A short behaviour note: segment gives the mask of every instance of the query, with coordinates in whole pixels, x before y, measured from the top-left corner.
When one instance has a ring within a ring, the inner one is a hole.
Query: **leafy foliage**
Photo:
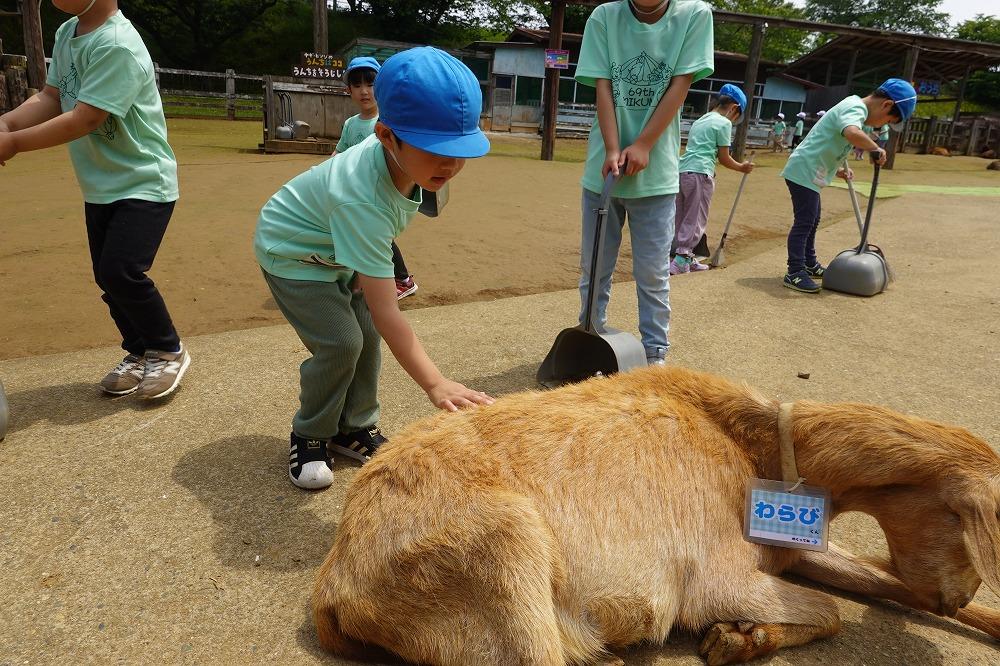
[[[767,59],[783,62],[794,60],[805,52],[810,41],[809,32],[785,28],[770,28],[765,32],[762,56]],[[806,18],[803,10],[784,0],[713,0],[709,3],[715,8],[728,11],[788,18]],[[749,53],[753,27],[745,25],[716,23],[715,32],[715,49],[739,53]]]
[[[977,102],[990,105],[995,109],[1000,107],[1000,67],[994,67],[990,70],[977,72],[969,77],[966,93],[967,98]],[[968,20],[959,25],[956,36],[963,39],[1000,44],[1000,18],[979,14],[973,19]]]
[[[949,14],[938,10],[942,0],[806,0],[806,14],[814,20],[838,24],[939,36],[946,36],[950,35]]]

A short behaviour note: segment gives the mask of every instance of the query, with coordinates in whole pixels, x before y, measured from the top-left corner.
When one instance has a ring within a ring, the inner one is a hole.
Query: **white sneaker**
[[[327,450],[328,440],[320,439],[309,439],[297,436],[293,431],[290,436],[289,469],[289,477],[292,483],[302,489],[321,489],[330,486],[333,482],[332,461]]]

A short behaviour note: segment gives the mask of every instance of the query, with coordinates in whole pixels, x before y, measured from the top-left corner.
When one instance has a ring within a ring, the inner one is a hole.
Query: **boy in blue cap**
[[[178,198],[177,164],[170,146],[152,61],[139,33],[118,9],[117,0],[52,0],[57,9],[73,15],[56,32],[44,90],[0,118],[0,166],[20,152],[66,144],[84,199],[87,234],[94,276],[121,336],[125,357],[100,381],[101,390],[114,396],[133,394],[146,399],[162,398],[176,390],[192,359],[182,344],[160,292],[148,276]]]
[[[781,174],[785,179],[792,199],[794,222],[788,236],[787,272],[783,279],[784,287],[806,293],[818,293],[821,288],[816,281],[822,279],[825,268],[817,259],[814,244],[821,214],[820,190],[831,182],[834,175],[848,180],[853,178],[853,171],[840,166],[853,146],[869,152],[878,152],[878,165],[885,164],[886,152],[864,131],[863,126],[880,126],[887,123],[899,128],[912,114],[916,105],[916,92],[909,82],[891,77],[865,98],[854,95],[847,97],[825,113],[789,158]]]
[[[359,113],[345,120],[334,154],[346,151],[350,147],[359,143],[373,133],[379,116],[378,106],[374,96],[374,82],[380,66],[375,58],[367,56],[353,58],[347,68],[345,74],[351,98],[359,109]],[[394,240],[392,244],[393,261],[398,299],[402,299],[416,292],[418,288],[407,268],[397,244]]]
[[[744,92],[734,84],[726,84],[719,90],[719,96],[711,110],[693,123],[689,131],[686,149],[679,162],[679,190],[676,200],[676,254],[670,266],[670,275],[707,270],[709,266],[699,263],[694,254],[694,248],[700,240],[707,225],[709,210],[715,186],[715,166],[717,161],[727,168],[744,173],[749,173],[754,169],[751,162],[737,162],[730,156],[730,149],[733,124],[739,122],[745,110],[747,102]]]
[[[675,196],[679,188],[678,165],[680,130],[678,113],[692,82],[709,76],[714,68],[714,36],[711,9],[702,1],[624,0],[599,5],[587,20],[575,80],[597,88],[597,117],[591,129],[582,184],[581,323],[584,319],[597,210],[606,174],[625,175],[614,188],[609,206],[597,293],[596,329],[603,329],[611,288],[611,280],[627,215],[631,240],[633,271],[638,298],[639,328],[648,364],[662,364],[668,350],[670,249],[674,230]]]
[[[433,47],[407,49],[387,60],[375,80],[375,96],[382,112],[372,136],[291,180],[267,202],[260,213],[254,243],[256,256],[277,304],[311,354],[300,366],[300,406],[293,419],[288,473],[292,483],[301,488],[325,488],[333,482],[331,454],[338,453],[366,462],[385,441],[377,426],[379,407],[377,396],[381,336],[403,368],[426,393],[435,407],[450,410],[493,402],[489,396],[445,378],[429,358],[398,307],[393,272],[391,243],[418,211],[422,189],[436,192],[461,170],[466,159],[486,155],[490,144],[478,126],[482,98],[478,80],[462,62]]]

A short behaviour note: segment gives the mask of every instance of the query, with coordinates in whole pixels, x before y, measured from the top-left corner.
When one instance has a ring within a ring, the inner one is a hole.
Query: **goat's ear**
[[[966,550],[976,571],[986,584],[996,593],[1000,594],[1000,519],[997,493],[988,485],[967,492],[961,500],[953,504],[953,509],[957,511],[961,519]]]

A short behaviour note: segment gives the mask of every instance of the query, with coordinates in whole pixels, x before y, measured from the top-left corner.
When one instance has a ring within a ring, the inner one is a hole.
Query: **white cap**
[[[797,115],[798,118],[805,118],[807,114],[804,112],[799,112]]]
[[[821,117],[825,115],[827,111],[823,110],[819,110],[816,115],[819,117]]]
[[[784,114],[781,112],[780,111],[777,115],[778,118],[783,119],[785,118]]]

